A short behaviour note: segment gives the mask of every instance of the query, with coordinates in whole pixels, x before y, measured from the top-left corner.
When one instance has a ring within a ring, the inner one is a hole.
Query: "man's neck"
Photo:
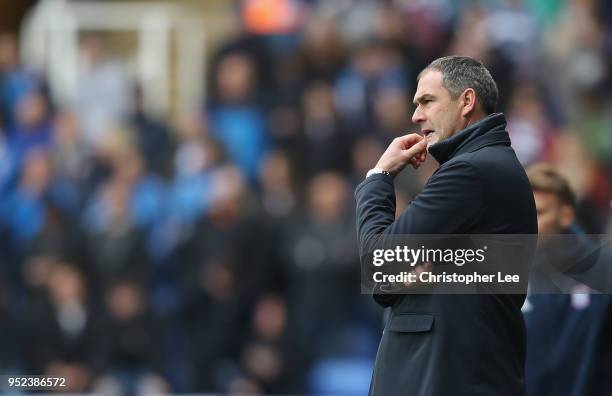
[[[463,127],[459,131],[463,130],[475,123],[488,116],[481,111],[473,111],[469,116],[465,118]],[[460,132],[458,131],[454,133]]]

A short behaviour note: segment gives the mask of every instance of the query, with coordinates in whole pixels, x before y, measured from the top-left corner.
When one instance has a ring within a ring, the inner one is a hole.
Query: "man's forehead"
[[[436,70],[428,70],[423,73],[420,78],[417,85],[417,89],[414,97],[415,101],[421,97],[428,94],[438,94],[443,87],[442,82],[442,73]]]

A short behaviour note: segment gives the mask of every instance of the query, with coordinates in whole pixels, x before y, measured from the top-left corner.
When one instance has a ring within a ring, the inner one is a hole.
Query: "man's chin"
[[[427,140],[427,148],[429,151],[430,146],[436,144],[438,141],[438,139],[434,137],[428,137]]]

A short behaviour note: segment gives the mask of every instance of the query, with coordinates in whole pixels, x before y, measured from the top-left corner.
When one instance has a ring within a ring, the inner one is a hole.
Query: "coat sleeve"
[[[476,170],[468,162],[452,162],[444,165],[434,173],[423,190],[409,205],[399,218],[395,219],[396,204],[393,180],[389,175],[377,174],[366,179],[357,188],[355,194],[357,205],[356,214],[360,256],[363,260],[384,235],[450,234],[467,232],[472,224],[478,222],[485,202],[482,183]],[[384,285],[377,284],[373,291],[374,299],[384,306],[391,306],[397,299],[397,295],[382,293]]]
[[[357,204],[357,228],[360,244],[363,244],[368,236],[380,234],[449,234],[466,232],[473,224],[478,222],[484,205],[484,193],[481,179],[473,166],[466,162],[453,162],[442,166],[430,179],[422,191],[409,205],[399,218],[395,220],[395,193],[392,179],[384,175],[374,175],[362,182],[357,188],[355,193]]]

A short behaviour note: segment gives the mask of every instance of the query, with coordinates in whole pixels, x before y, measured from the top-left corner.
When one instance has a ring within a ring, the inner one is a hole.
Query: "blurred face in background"
[[[427,140],[427,147],[438,142],[443,141],[466,127],[467,123],[462,113],[465,112],[465,103],[463,99],[467,90],[455,99],[452,98],[450,92],[443,86],[443,76],[441,72],[434,70],[427,70],[421,77],[418,82],[417,90],[415,94],[414,101],[416,108],[412,118],[413,123],[420,125],[421,131]]]
[[[118,179],[110,179],[102,188],[102,201],[105,212],[111,228],[107,231],[113,231],[119,233],[121,233],[127,229],[130,225],[130,209],[131,187],[130,185]]]
[[[574,211],[569,205],[563,204],[555,194],[550,192],[536,190],[534,193],[534,197],[536,205],[538,228],[539,234],[556,234],[561,233],[570,226],[574,219]]]
[[[345,207],[348,194],[347,186],[344,179],[340,174],[333,172],[322,172],[314,177],[309,184],[308,189],[308,202],[311,215],[320,223],[325,224],[334,222],[341,218]]]
[[[50,297],[54,304],[58,306],[71,301],[82,301],[85,296],[85,284],[81,273],[71,266],[64,264],[57,264],[51,271],[48,281],[48,288]]]
[[[53,165],[49,154],[47,151],[40,149],[31,149],[26,155],[21,175],[20,186],[23,190],[35,195],[42,194],[49,187],[52,182],[53,176]]]
[[[371,137],[365,137],[358,140],[354,145],[352,149],[351,156],[353,171],[356,175],[364,175],[381,156],[385,149],[380,142],[380,141]]]
[[[9,33],[4,33],[0,35],[0,71],[9,71],[17,67],[19,60],[19,52],[16,38],[13,34]]]
[[[126,147],[115,159],[116,162],[113,165],[114,174],[117,179],[129,185],[135,184],[142,175],[144,171],[144,166],[141,154],[140,154],[136,148],[132,147]]]
[[[330,18],[316,15],[309,19],[305,31],[304,42],[304,46],[307,53],[312,60],[319,63],[329,62],[330,57],[335,58],[339,55],[342,55],[342,41],[339,33],[337,24]]]
[[[138,285],[128,281],[117,284],[108,291],[106,297],[106,304],[108,311],[112,318],[118,321],[128,321],[136,317],[145,310],[145,308],[142,291]]]
[[[102,35],[95,33],[87,34],[82,36],[79,44],[81,53],[83,55],[86,62],[91,65],[95,65],[105,60],[107,56],[107,49],[106,44]]]
[[[387,131],[392,131],[405,130],[410,124],[410,117],[408,111],[406,98],[403,92],[398,89],[391,89],[387,88],[378,94],[375,101],[375,113],[379,124]]]
[[[282,152],[278,151],[270,154],[262,163],[260,174],[260,182],[264,189],[289,189],[291,186],[291,165],[287,156]]]
[[[17,110],[17,119],[21,126],[28,128],[34,128],[43,123],[47,117],[48,109],[46,101],[42,93],[34,91],[25,95],[19,102]]]
[[[256,304],[253,320],[253,326],[256,333],[261,337],[268,340],[273,340],[279,338],[285,329],[286,323],[286,310],[284,302],[280,297],[274,296],[265,296]]]
[[[251,95],[254,85],[255,72],[253,60],[248,55],[237,53],[228,55],[220,62],[217,72],[217,83],[219,91],[219,95],[224,101],[233,102],[239,102],[249,98]]]
[[[303,110],[306,118],[311,121],[326,121],[334,118],[335,112],[335,108],[332,87],[327,83],[322,81],[311,84],[306,90],[303,97]]]
[[[54,141],[60,145],[71,145],[76,144],[80,137],[80,132],[78,118],[74,113],[68,110],[63,110],[57,114],[54,120]]]

